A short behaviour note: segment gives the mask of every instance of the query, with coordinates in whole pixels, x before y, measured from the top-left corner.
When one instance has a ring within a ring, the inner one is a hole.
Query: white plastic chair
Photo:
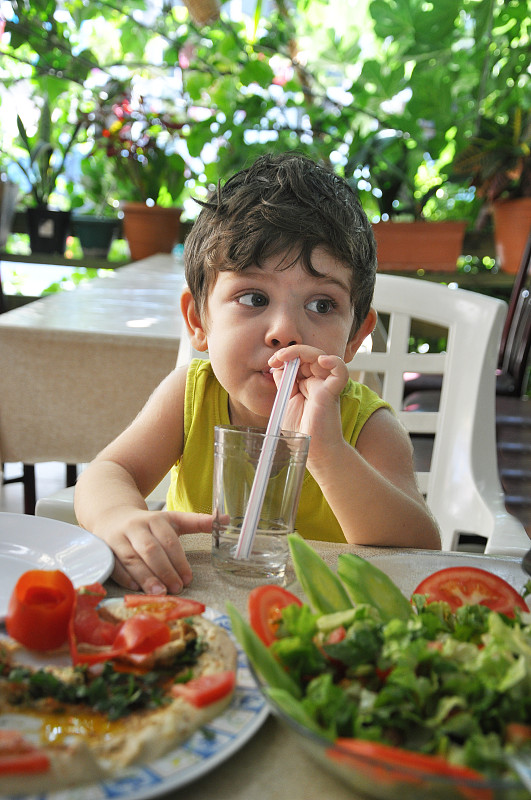
[[[472,292],[422,280],[379,273],[376,280],[374,304],[388,336],[382,352],[358,352],[349,366],[353,370],[377,373],[381,382],[383,398],[391,404],[414,440],[416,434],[433,436],[433,449],[429,469],[417,472],[419,485],[441,529],[443,551],[458,549],[460,534],[471,534],[485,539],[485,554],[519,555],[531,547],[531,542],[520,522],[506,511],[503,493],[498,475],[495,427],[495,387],[497,358],[507,307],[503,301]],[[442,375],[442,387],[438,410],[428,411],[403,410],[404,373]],[[436,327],[437,335],[447,333],[446,352],[409,353],[409,345],[412,328],[416,321]]]

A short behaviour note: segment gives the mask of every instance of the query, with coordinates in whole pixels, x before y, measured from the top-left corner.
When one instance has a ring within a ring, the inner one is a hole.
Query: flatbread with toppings
[[[229,705],[234,690],[237,652],[227,632],[202,616],[203,604],[181,598],[133,595],[99,604],[105,592],[99,584],[77,591],[69,621],[68,645],[51,653],[41,649],[37,660],[44,666],[35,667],[35,655],[11,636],[0,640],[0,794],[42,793],[109,777],[128,765],[152,761],[180,744]],[[67,666],[56,666],[62,659]]]

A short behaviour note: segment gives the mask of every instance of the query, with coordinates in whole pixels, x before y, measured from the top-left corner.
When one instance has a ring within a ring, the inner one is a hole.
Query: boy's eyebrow
[[[318,279],[320,279],[325,283],[330,283],[336,285],[350,295],[350,289],[349,285],[338,278],[333,277],[327,274],[319,274]]]
[[[327,273],[321,273],[316,271],[312,273],[308,272],[307,274],[323,283],[327,283],[335,285],[350,295],[350,285],[339,278],[334,277]],[[244,277],[245,275],[254,276],[267,277],[268,273],[260,268],[251,266],[240,272],[234,274]],[[274,269],[273,273],[268,274],[272,277],[278,272]]]

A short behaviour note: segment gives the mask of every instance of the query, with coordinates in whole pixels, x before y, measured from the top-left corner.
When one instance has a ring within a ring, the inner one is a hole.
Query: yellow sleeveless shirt
[[[209,361],[195,358],[190,364],[187,377],[184,408],[184,444],[182,456],[172,469],[171,482],[167,497],[168,510],[175,510],[211,513],[213,471],[214,429],[215,425],[229,425],[228,395],[216,378]],[[314,478],[306,470],[296,520],[296,529],[304,538],[323,541],[345,542],[345,536]],[[389,408],[388,404],[366,386],[349,380],[340,398],[342,426],[344,438],[354,447],[361,429],[373,412],[380,408]]]

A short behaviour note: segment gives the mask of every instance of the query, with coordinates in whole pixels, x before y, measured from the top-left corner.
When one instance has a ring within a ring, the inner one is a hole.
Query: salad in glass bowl
[[[351,553],[339,555],[337,575],[306,542],[295,533],[288,537],[294,568],[308,602],[277,586],[261,586],[250,592],[248,624],[229,602],[228,608],[234,630],[275,713],[294,730],[316,759],[362,794],[384,800],[399,797],[492,800],[522,800],[530,796],[513,765],[516,760],[531,763],[531,614],[523,597],[502,578],[482,569],[451,567],[425,579],[409,601],[388,576],[375,565]]]

